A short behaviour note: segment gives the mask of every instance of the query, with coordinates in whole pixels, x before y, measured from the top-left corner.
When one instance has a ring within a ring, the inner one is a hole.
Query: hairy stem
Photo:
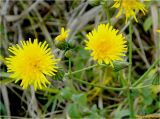
[[[104,10],[106,13],[107,19],[109,24],[111,25],[110,15],[108,7],[108,2],[109,1],[105,0],[102,6]]]
[[[128,94],[127,92],[129,105],[130,113],[130,117],[131,119],[134,118],[134,112],[133,101],[131,93],[131,88],[130,90],[131,85],[131,81],[132,75],[131,76],[132,68],[132,23],[130,20],[129,31],[129,37],[130,35],[129,42],[129,60],[128,75]]]

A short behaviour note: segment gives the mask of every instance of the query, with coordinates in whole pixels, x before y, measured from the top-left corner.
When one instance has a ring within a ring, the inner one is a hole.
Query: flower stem
[[[90,85],[96,87],[97,87],[108,90],[111,90],[120,91],[128,89],[126,87],[118,88],[105,86],[91,83],[88,82],[77,78],[73,78],[76,80],[84,84]]]
[[[69,88],[70,86],[73,90],[74,88],[72,78],[72,74],[71,63],[71,59],[69,57],[68,61],[69,65],[68,63],[68,79],[69,77],[68,82]]]
[[[130,90],[131,84],[131,80],[132,74],[131,76],[132,68],[132,23],[130,20],[129,31],[129,37],[130,35],[129,42],[129,60],[128,75],[128,94],[127,92],[129,104],[130,114],[130,118],[133,119],[134,118],[134,114],[133,101],[131,93],[131,88]]]
[[[105,12],[106,12],[108,23],[111,25],[110,15],[108,7],[108,0],[104,0],[104,2],[102,6]]]
[[[97,66],[99,65],[97,64],[90,66],[76,71],[72,72],[70,71],[64,75],[69,75],[78,73],[83,71],[88,70]],[[69,67],[69,69],[70,69],[70,68]]]
[[[129,41],[129,61],[128,74],[128,84],[131,85],[131,79],[132,73],[131,75],[132,69],[132,22],[130,22],[129,29],[129,38],[130,36]]]
[[[68,70],[69,77],[71,77],[72,73],[71,66],[71,59],[69,57],[68,63],[69,61]]]

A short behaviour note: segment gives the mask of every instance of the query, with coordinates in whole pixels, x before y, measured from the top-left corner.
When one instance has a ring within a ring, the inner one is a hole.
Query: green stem
[[[68,82],[68,86],[74,90],[73,82],[72,78],[73,80],[72,74],[71,63],[71,59],[69,57],[68,63],[69,61],[68,68],[68,79],[69,77]]]
[[[106,74],[105,75],[106,71],[105,72],[103,75],[103,70],[101,66],[98,68],[100,68],[99,71],[100,69],[99,74],[99,84],[102,85],[103,85],[104,80],[103,82],[103,80],[107,78],[105,78]],[[102,92],[102,90],[99,95],[98,102],[98,106],[102,111],[103,109],[103,99],[102,94],[103,96]]]
[[[140,86],[134,87],[130,87],[131,90],[135,90],[144,88],[152,86],[152,84],[148,84],[150,85]]]
[[[160,59],[157,59],[150,67],[137,81],[132,85],[133,87],[138,85],[138,84],[142,82],[149,73],[158,63],[159,61],[160,63]]]
[[[126,88],[128,87],[121,88],[117,88],[104,86],[90,83],[86,81],[76,78],[73,78],[76,80],[84,84],[90,85],[96,87],[102,88],[108,90],[113,90],[120,91],[128,89]]]
[[[88,70],[97,66],[99,65],[97,64],[90,66],[76,71],[72,72],[69,71],[69,72],[64,75],[69,75],[78,73],[83,71]]]
[[[128,87],[117,88],[105,86],[96,84],[90,83],[81,79],[75,78],[74,79],[84,84],[91,85],[89,86],[97,87],[108,90],[113,90],[117,91],[128,90],[128,88]],[[130,87],[129,89],[131,90],[135,90],[145,88],[150,86],[152,85],[144,85],[146,86],[136,87]]]
[[[130,113],[130,118],[133,119],[134,118],[134,114],[133,101],[131,93],[131,88],[130,90],[131,84],[131,80],[132,74],[131,76],[132,68],[132,23],[130,20],[129,31],[129,37],[130,35],[129,44],[129,60],[128,75],[128,94],[127,92],[128,96],[129,105]]]
[[[131,76],[132,68],[132,23],[130,23],[129,28],[129,37],[130,35],[129,44],[129,61],[128,74],[128,84],[130,87],[131,83],[131,79],[132,75]]]
[[[68,74],[71,79],[72,74],[71,63],[71,59],[69,57],[69,61],[68,70]]]
[[[105,12],[106,12],[108,23],[111,25],[110,15],[108,7],[108,1],[106,0],[107,1],[103,1],[105,2],[102,6]]]
[[[106,1],[106,11],[108,22],[111,26],[111,24],[110,15],[108,5],[108,1]]]

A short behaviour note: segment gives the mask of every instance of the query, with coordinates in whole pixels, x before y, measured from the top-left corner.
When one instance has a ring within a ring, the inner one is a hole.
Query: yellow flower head
[[[85,49],[90,50],[92,51],[91,56],[93,56],[93,59],[98,61],[99,65],[100,64],[104,61],[107,64],[111,64],[111,66],[113,66],[112,61],[117,60],[122,60],[121,56],[125,56],[124,52],[128,51],[127,50],[126,45],[125,46],[126,41],[122,35],[123,34],[116,34],[120,31],[119,30],[113,29],[113,27],[108,24],[100,24],[97,29],[93,29],[91,32],[86,35],[88,39],[88,40],[84,41],[86,42],[86,46]]]
[[[68,36],[69,30],[64,30],[63,26],[61,29],[61,31],[60,35],[59,35],[54,39],[60,41],[64,41]]]
[[[155,31],[160,33],[160,30],[157,30]]]
[[[29,86],[27,85],[33,85],[36,91],[37,88],[41,89],[45,86],[46,88],[46,84],[50,84],[50,82],[46,79],[45,75],[51,76],[56,74],[54,73],[57,72],[57,66],[54,65],[58,62],[57,61],[54,57],[55,56],[51,53],[51,49],[47,47],[49,46],[48,45],[45,41],[44,43],[40,42],[38,44],[38,40],[36,38],[32,43],[30,38],[29,41],[21,41],[21,45],[18,45],[10,47],[9,50],[9,51],[14,54],[12,55],[7,58],[6,57],[7,62],[8,72],[12,72],[11,77],[11,78],[15,78],[17,79],[16,82],[20,80],[22,80],[20,85],[21,85],[23,89],[25,89]]]
[[[140,2],[140,0],[113,0],[115,1],[115,5],[114,3],[113,7],[118,8],[119,8],[119,11],[116,17],[119,17],[122,13],[123,11],[125,13],[126,17],[126,23],[128,20],[128,18],[133,16],[136,22],[138,22],[138,21],[136,17],[136,12],[140,11],[139,10],[143,12],[144,16],[146,11],[147,12],[146,8],[145,10],[145,5]]]

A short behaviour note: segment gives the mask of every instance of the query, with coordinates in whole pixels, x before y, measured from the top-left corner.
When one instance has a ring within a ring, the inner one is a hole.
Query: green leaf
[[[126,109],[124,110],[117,111],[117,112],[114,119],[121,119],[122,117],[129,116],[130,113],[129,110]]]
[[[2,115],[6,115],[7,113],[5,109],[5,108],[4,104],[0,101],[0,114]]]
[[[60,95],[64,97],[66,99],[71,99],[73,92],[69,87],[65,87],[67,88],[62,89],[60,93]]]
[[[146,106],[148,107],[144,106],[142,109],[143,113],[148,114],[153,113],[155,109],[155,106]]]
[[[80,58],[82,58],[84,60],[88,59],[90,57],[89,52],[88,52],[82,47],[81,46],[78,50]]]
[[[90,115],[86,116],[85,117],[85,118],[90,119],[105,119],[96,113],[91,113]]]
[[[144,104],[147,105],[151,105],[153,101],[153,97],[151,96],[147,96],[149,97],[144,98]]]
[[[160,108],[160,102],[158,100],[156,103],[156,106],[159,110]]]
[[[152,84],[155,85],[160,85],[160,72],[158,70],[153,77],[153,79]]]
[[[78,104],[81,105],[85,106],[87,103],[87,97],[85,93],[81,93],[79,94],[75,94],[72,96],[72,100]]]
[[[98,114],[98,110],[96,104],[94,104],[91,108],[87,115],[86,114],[85,118],[90,119],[105,119]]]
[[[151,28],[152,24],[152,17],[150,15],[145,21],[143,25],[144,30],[147,31]]]
[[[97,112],[98,111],[97,106],[95,103],[91,108],[92,113],[93,112]]]
[[[100,4],[100,0],[88,0],[88,3],[92,6],[98,6]]]
[[[151,92],[151,91],[144,89],[143,90],[143,101],[145,105],[149,105],[152,104],[153,98]]]
[[[67,108],[67,111],[71,119],[81,118],[81,115],[78,109],[78,105],[75,103],[71,104],[69,104]]]

